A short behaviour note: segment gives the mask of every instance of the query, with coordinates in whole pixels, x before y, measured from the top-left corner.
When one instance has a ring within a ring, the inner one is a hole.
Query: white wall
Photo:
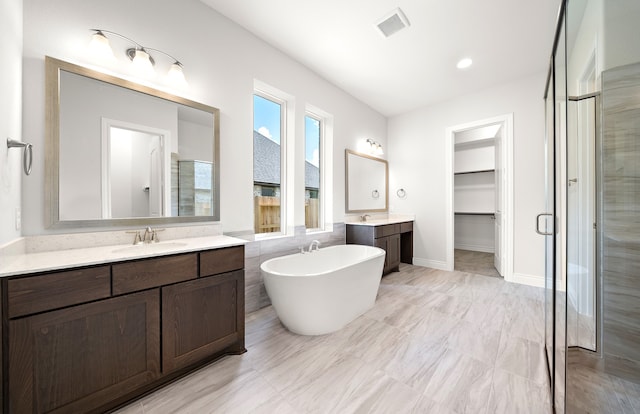
[[[605,39],[604,54],[605,52],[604,65],[604,70],[624,65],[635,63],[640,61],[640,31],[637,24],[640,20],[640,2],[637,0],[612,0],[610,1],[604,1],[604,17]]]
[[[456,215],[454,219],[454,248],[458,249],[491,253],[495,252],[495,220],[489,216],[479,215]]]
[[[15,209],[21,206],[22,156],[21,150],[16,149],[8,150],[5,139],[9,138],[30,142],[29,137],[23,137],[21,129],[22,99],[21,93],[22,77],[22,25],[23,6],[22,0],[3,0],[0,4],[0,51],[2,51],[2,74],[0,78],[0,223],[0,246],[21,236],[21,232],[15,228]],[[42,146],[34,149],[42,152]]]
[[[584,76],[585,69],[595,53],[596,80],[596,90],[600,90],[600,73],[604,65],[604,43],[605,43],[603,27],[603,0],[589,0],[584,6],[584,12],[579,20],[577,16],[569,19],[567,24],[571,27],[568,37],[568,70],[567,77],[568,95],[576,96],[586,92],[580,92],[579,81]],[[573,7],[570,5],[569,12],[572,17]]]
[[[137,1],[117,0],[106,2],[91,2],[84,0],[25,0],[24,11],[24,91],[25,111],[23,124],[26,132],[40,149],[44,146],[44,54],[87,66],[96,64],[86,52],[90,38],[90,28],[101,28],[118,32],[150,47],[158,48],[179,58],[183,64],[189,87],[186,97],[221,109],[221,218],[225,231],[251,230],[253,226],[252,180],[252,96],[255,78],[295,96],[296,108],[295,130],[296,152],[300,161],[295,167],[297,177],[302,177],[304,169],[304,109],[308,103],[334,116],[333,174],[334,223],[344,220],[344,148],[355,148],[359,139],[372,138],[386,146],[386,119],[376,112],[230,21],[197,0],[165,1],[141,0]],[[44,160],[41,152],[34,161],[34,177],[25,183],[23,217],[29,224],[25,225],[24,234],[52,233],[43,226]],[[112,44],[120,59],[110,70],[129,77],[128,64],[121,55],[126,46],[114,39]],[[304,225],[304,200],[296,204],[295,225]],[[158,79],[154,86],[163,86]]]
[[[516,280],[542,284],[544,271],[544,251],[543,238],[534,232],[535,215],[544,211],[544,115],[543,96],[546,73],[536,75],[427,107],[392,118],[388,122],[388,157],[390,168],[390,206],[393,212],[415,214],[416,220],[414,231],[414,257],[418,262],[442,267],[446,261],[446,215],[444,199],[445,195],[445,129],[449,127],[509,113],[514,114],[514,255],[514,275]],[[408,193],[404,200],[395,196],[397,188],[404,188]]]
[[[188,160],[213,161],[212,157],[213,151],[212,130],[210,126],[204,126],[191,122],[183,121],[178,118],[178,135],[179,139],[178,148],[179,160]]]

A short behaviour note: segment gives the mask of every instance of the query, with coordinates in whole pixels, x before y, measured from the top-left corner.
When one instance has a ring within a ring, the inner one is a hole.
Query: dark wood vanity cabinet
[[[375,239],[373,245],[383,249],[386,253],[383,274],[386,274],[390,272],[399,270],[400,258],[400,235],[398,234],[391,235]]]
[[[12,278],[2,279],[3,306],[3,412],[8,413],[58,413],[101,412],[111,409],[223,355],[244,353],[244,245],[214,250],[174,255]]]
[[[383,274],[399,270],[400,263],[412,263],[413,251],[413,222],[404,222],[400,223],[379,225],[370,225],[346,224],[346,244],[358,244],[374,246],[383,249],[386,253]]]

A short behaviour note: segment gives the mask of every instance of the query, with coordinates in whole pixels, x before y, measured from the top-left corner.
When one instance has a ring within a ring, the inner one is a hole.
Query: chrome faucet
[[[142,244],[143,242],[142,237],[140,233],[140,231],[127,231],[126,233],[134,234],[134,239],[133,244],[135,245]]]
[[[143,243],[156,243],[160,241],[157,232],[165,230],[163,229],[152,229],[151,227],[147,227],[144,232],[144,234],[141,238]]]
[[[366,219],[370,217],[370,215],[366,214],[365,214],[361,216],[360,217],[362,222],[366,222],[368,220]]]
[[[309,252],[313,252],[314,245],[316,251],[319,251],[320,242],[317,240],[313,240],[310,245],[308,251]]]

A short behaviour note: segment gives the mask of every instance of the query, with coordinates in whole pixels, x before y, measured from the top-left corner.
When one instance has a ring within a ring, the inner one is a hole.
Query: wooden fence
[[[307,229],[319,228],[319,199],[315,198],[310,198],[305,200],[305,225]]]
[[[280,232],[280,197],[256,196],[254,198],[254,225],[255,233],[259,233]]]
[[[255,233],[260,233],[277,232],[281,231],[280,216],[281,218],[280,203],[280,197],[254,196],[254,225]],[[319,199],[307,199],[305,202],[305,224],[307,228],[319,228]]]

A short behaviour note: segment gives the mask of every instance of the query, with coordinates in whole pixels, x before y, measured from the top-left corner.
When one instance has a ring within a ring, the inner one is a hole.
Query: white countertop
[[[154,244],[130,245],[116,245],[25,253],[14,254],[3,257],[0,263],[0,277],[4,277],[16,275],[63,269],[80,266],[85,266],[152,257],[242,245],[248,241],[232,237],[221,235],[193,237],[163,241]]]
[[[361,220],[353,221],[349,221],[345,223],[351,225],[373,226],[377,226],[389,224],[393,224],[411,221],[415,220],[414,216],[410,215],[390,215],[387,217],[373,217],[369,218],[365,221],[359,221]]]

